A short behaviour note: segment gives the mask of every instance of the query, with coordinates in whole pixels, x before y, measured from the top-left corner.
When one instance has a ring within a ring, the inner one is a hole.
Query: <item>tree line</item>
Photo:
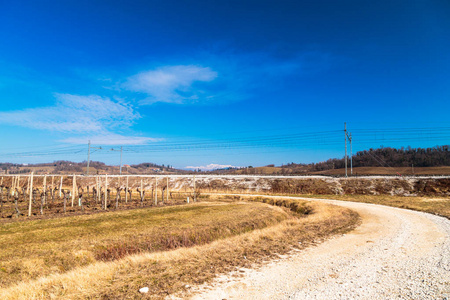
[[[353,167],[405,167],[414,165],[416,167],[450,166],[450,154],[449,145],[442,146],[437,146],[430,148],[411,148],[411,146],[399,148],[381,147],[377,149],[372,149],[360,151],[353,155]],[[343,168],[345,167],[345,159],[343,158],[339,159],[335,158],[326,161],[313,164],[310,165],[312,171],[318,171]],[[296,164],[288,164],[287,167],[295,165]]]

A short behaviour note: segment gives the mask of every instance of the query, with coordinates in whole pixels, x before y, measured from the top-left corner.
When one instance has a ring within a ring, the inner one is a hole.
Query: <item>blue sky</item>
[[[450,5],[448,1],[109,1],[78,1],[0,1],[0,139],[0,161],[37,162],[61,159],[81,161],[86,159],[87,142],[104,149],[93,153],[92,159],[118,164],[118,153],[106,150],[123,146],[125,163],[152,162],[182,167],[214,164],[240,166],[319,161],[343,155],[343,123],[347,121],[354,138],[354,151],[382,145],[424,147],[449,143],[450,80]]]

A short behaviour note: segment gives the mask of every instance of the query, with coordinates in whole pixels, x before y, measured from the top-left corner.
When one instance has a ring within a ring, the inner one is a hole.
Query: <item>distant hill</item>
[[[387,175],[406,174],[410,175],[415,174],[427,174],[446,175],[450,174],[450,154],[449,145],[430,148],[413,148],[409,147],[400,149],[383,147],[376,149],[371,149],[357,152],[352,158],[353,162],[354,174],[365,175],[385,174]],[[270,165],[262,167],[250,167],[231,171],[228,173],[237,174],[253,174],[276,175],[303,175],[312,174],[335,175],[345,175],[345,162],[344,158],[334,158],[323,162],[308,164],[302,164],[290,163],[285,165],[279,166]],[[350,174],[350,157],[348,163],[348,174]]]
[[[398,174],[409,175],[450,175],[450,149],[448,145],[429,148],[413,148],[409,147],[400,149],[383,147],[376,149],[371,149],[357,152],[352,158],[353,162],[354,174],[361,175],[370,175],[381,174],[394,175]],[[344,168],[345,164],[344,158],[334,158],[323,162],[308,164],[289,163],[281,166],[270,165],[259,167],[231,168],[202,172],[202,174],[228,174],[283,175],[301,175],[316,174],[341,176],[345,174]],[[33,172],[37,174],[86,174],[86,161],[78,163],[69,161],[56,161],[52,163],[34,164],[22,164],[0,163],[0,172],[12,174],[23,174]],[[191,171],[176,169],[169,165],[158,165],[154,163],[141,163],[134,165],[123,165],[122,174],[127,175],[152,174],[187,174],[198,173],[198,171]],[[119,174],[119,166],[110,166],[98,161],[90,161],[89,174]],[[350,159],[349,157],[348,171],[350,175]]]
[[[22,164],[0,163],[0,169],[3,174],[7,173],[10,174],[26,174],[33,172],[36,174],[86,174],[86,161],[77,163],[69,161],[56,161],[52,163],[30,164]],[[183,173],[188,171],[176,169],[170,166],[159,165],[152,163],[142,163],[135,165],[122,165],[122,174],[125,175],[151,174],[166,173],[164,174]],[[93,175],[98,174],[120,174],[120,166],[109,166],[102,162],[94,161],[90,161],[89,174]]]

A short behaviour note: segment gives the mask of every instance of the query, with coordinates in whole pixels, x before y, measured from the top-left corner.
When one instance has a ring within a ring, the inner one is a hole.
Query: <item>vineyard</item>
[[[450,178],[445,176],[441,177],[371,177],[337,178],[322,176],[299,176],[197,175],[97,175],[93,176],[79,175],[30,175],[7,175],[0,178],[0,220],[6,221],[19,218],[48,218],[52,216],[83,214],[144,207],[156,207],[194,202],[201,196],[203,198],[212,193],[251,193],[293,195],[381,195],[410,197],[415,196],[450,196]]]
[[[59,214],[79,214],[131,208],[182,204],[191,201],[196,201],[198,194],[195,190],[195,179],[187,178],[183,181],[190,181],[180,189],[180,182],[168,177],[132,176],[79,176],[32,175],[3,176],[0,180],[0,219],[7,219],[25,217],[39,218]]]

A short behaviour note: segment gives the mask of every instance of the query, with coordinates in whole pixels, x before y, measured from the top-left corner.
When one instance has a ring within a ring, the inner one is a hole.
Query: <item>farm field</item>
[[[264,199],[247,202],[230,199],[226,202],[218,201],[166,207],[156,207],[78,216],[7,223],[0,225],[0,243],[7,246],[0,249],[1,299],[49,298],[53,297],[81,299],[86,298],[141,298],[138,289],[147,285],[150,289],[149,298],[163,298],[169,294],[186,290],[189,285],[205,282],[224,272],[240,266],[247,266],[277,254],[286,253],[301,242],[303,247],[336,233],[349,231],[358,223],[358,216],[347,209],[325,204],[287,201],[263,203]]]
[[[416,175],[414,176],[437,175],[450,175],[450,166],[439,166],[435,167],[413,167],[397,167],[393,168],[381,167],[353,167],[353,174],[357,176],[368,175],[396,175],[400,174],[404,176],[409,176]],[[298,167],[294,169],[283,167],[269,167],[255,167],[251,169],[243,169],[232,171],[233,174],[243,174],[266,175],[316,175],[339,176],[345,176],[345,170],[344,168],[319,171],[310,171],[305,167]],[[350,166],[348,169],[348,174],[350,174]]]

